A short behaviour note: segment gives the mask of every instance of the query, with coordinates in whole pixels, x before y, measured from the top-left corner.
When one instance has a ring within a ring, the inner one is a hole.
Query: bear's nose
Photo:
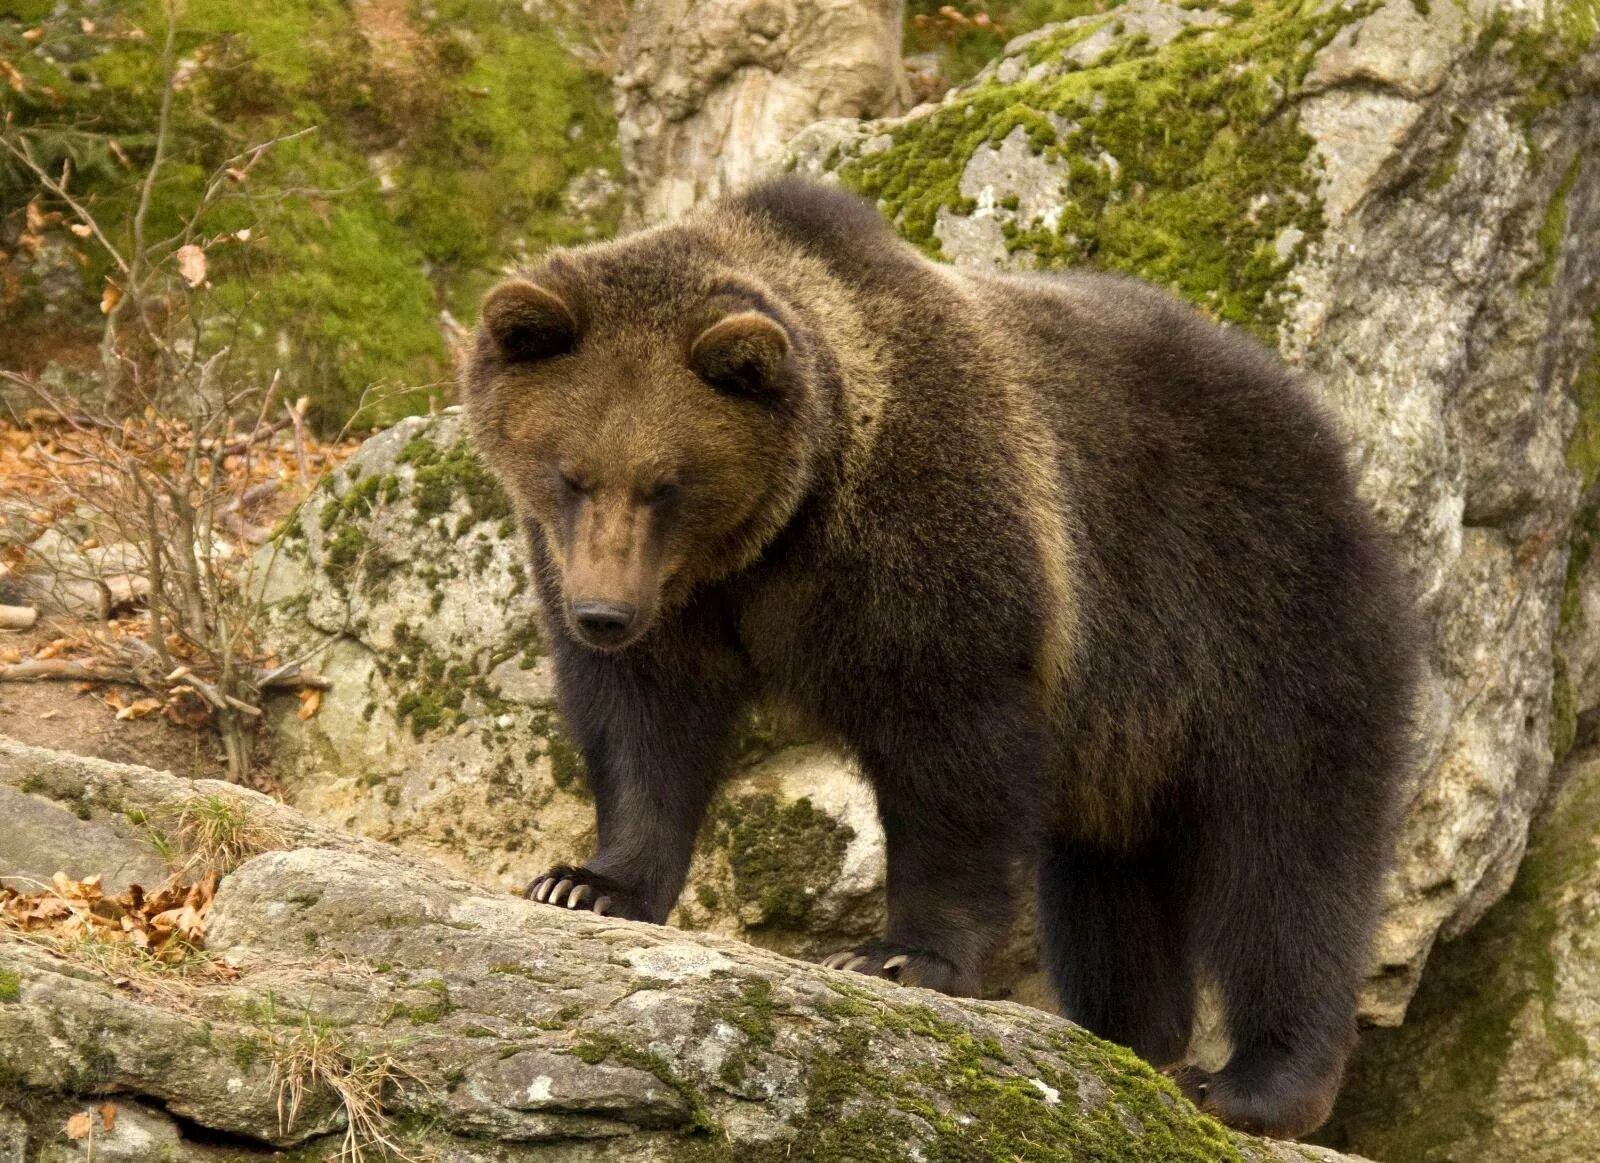
[[[622,641],[635,621],[637,610],[633,605],[615,602],[582,600],[573,602],[572,611],[581,635],[595,645],[613,645]]]

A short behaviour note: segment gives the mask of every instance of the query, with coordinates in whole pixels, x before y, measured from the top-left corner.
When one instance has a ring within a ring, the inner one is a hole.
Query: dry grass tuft
[[[352,1049],[337,1031],[308,1019],[291,1034],[275,1036],[273,1046],[273,1080],[278,1092],[277,1106],[280,1131],[291,1130],[307,1097],[321,1090],[332,1094],[343,1109],[346,1120],[345,1134],[338,1157],[359,1163],[370,1156],[415,1162],[389,1132],[383,1104],[385,1090],[399,1078],[416,1078],[388,1054],[374,1054]]]
[[[251,856],[281,847],[288,838],[283,830],[256,817],[245,804],[217,792],[187,800],[180,812],[177,827],[179,847],[186,854],[182,868],[211,871],[221,874],[231,871]]]

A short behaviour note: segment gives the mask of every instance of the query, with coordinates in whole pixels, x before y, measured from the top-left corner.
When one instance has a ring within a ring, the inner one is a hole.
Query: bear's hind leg
[[[1158,1068],[1180,1062],[1189,1041],[1194,1014],[1194,991],[1181,916],[1171,902],[1171,871],[1153,857],[1127,855],[1097,846],[1073,842],[1050,843],[1039,864],[1039,939],[1042,957],[1066,1016],[1100,1036],[1127,1046]]]
[[[1330,830],[1280,827],[1250,827],[1227,852],[1222,843],[1211,844],[1191,921],[1198,941],[1203,970],[1218,988],[1233,1052],[1227,1063],[1214,1073],[1186,1066],[1176,1079],[1195,1104],[1239,1130],[1291,1139],[1314,1131],[1332,1110],[1346,1060],[1356,1041],[1357,993],[1365,968],[1380,863],[1359,846],[1341,846]]]

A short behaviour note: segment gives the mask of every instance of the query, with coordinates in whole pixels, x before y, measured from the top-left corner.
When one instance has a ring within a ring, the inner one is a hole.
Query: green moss
[[[751,978],[745,982],[737,1004],[723,1015],[728,1022],[747,1036],[754,1043],[763,1048],[771,1047],[775,1038],[773,989],[771,982],[764,978]]]
[[[430,980],[419,983],[420,988],[430,990],[436,995],[434,999],[417,1005],[395,1007],[398,1014],[404,1016],[414,1025],[424,1025],[437,1023],[454,1009],[446,983],[438,980]]]
[[[1427,191],[1436,193],[1447,186],[1456,174],[1460,152],[1471,124],[1467,118],[1458,113],[1453,115],[1451,132],[1445,144],[1438,161],[1431,171],[1425,184]]]
[[[1586,489],[1600,479],[1600,311],[1591,318],[1591,339],[1588,357],[1573,381],[1572,393],[1578,408],[1578,420],[1567,448],[1567,464],[1580,472]]]
[[[459,496],[465,498],[471,523],[500,522],[512,517],[510,505],[498,482],[466,441],[459,441],[446,450],[419,434],[406,444],[397,458],[397,463],[411,465],[415,473],[413,496],[419,516],[425,519],[443,514],[450,510]],[[457,528],[456,536],[462,536],[467,529]]]
[[[725,803],[718,811],[716,826],[717,838],[727,849],[735,899],[742,906],[752,906],[760,916],[756,924],[788,928],[803,927],[817,893],[835,881],[854,831],[814,807],[807,797],[783,804],[770,794],[760,794]]]
[[[571,178],[595,166],[618,168],[608,77],[563,46],[583,35],[579,13],[478,0],[404,6],[404,39],[396,43],[368,14],[370,6],[294,0],[264,5],[230,0],[192,0],[180,7],[178,53],[187,75],[174,104],[172,149],[149,216],[151,238],[175,235],[213,168],[251,145],[314,127],[315,131],[273,147],[205,213],[200,226],[208,238],[252,226],[251,241],[214,244],[209,254],[217,308],[228,320],[214,341],[232,344],[234,360],[259,370],[282,366],[288,392],[312,394],[319,423],[336,427],[375,384],[388,396],[366,413],[374,423],[420,407],[439,390],[395,388],[446,381],[449,361],[437,321],[442,306],[465,318],[498,269],[521,249],[582,240],[590,226],[573,219],[562,197]],[[28,135],[46,169],[71,159],[75,187],[124,245],[141,169],[149,160],[162,88],[163,0],[139,0],[112,8],[85,0],[66,0],[47,13],[0,13],[0,56],[17,63],[23,87],[0,86],[0,108]],[[84,294],[67,319],[92,338],[106,259],[85,247]],[[32,196],[32,181],[8,159],[0,162],[0,212],[8,215]],[[45,33],[36,45],[20,38],[37,21]],[[31,290],[20,309],[42,309],[43,298]],[[604,213],[592,227],[608,231],[615,220]]]
[[[326,531],[340,520],[370,516],[378,506],[390,504],[399,496],[399,479],[392,474],[366,477],[353,483],[338,500],[324,503],[320,519],[321,528]]]
[[[17,1003],[20,999],[20,976],[13,970],[0,969],[0,1003]]]
[[[849,986],[838,986],[838,1001],[822,1008],[838,1023],[826,1049],[805,1064],[806,1107],[796,1122],[796,1137],[750,1158],[846,1159],[889,1162],[904,1158],[907,1141],[927,1141],[920,1157],[940,1161],[1011,1160],[1223,1160],[1240,1158],[1234,1137],[1213,1120],[1196,1115],[1168,1082],[1130,1052],[1075,1029],[1043,1034],[1053,1052],[1106,1086],[1106,1098],[1086,1110],[1080,1103],[1075,1077],[1048,1067],[1031,1055],[1014,1067],[1006,1063],[1000,1047],[920,1006],[899,1006]],[[930,1041],[936,1050],[931,1060],[896,1056],[892,1069],[877,1042],[885,1030]]]
[[[266,1047],[261,1039],[249,1036],[239,1036],[233,1045],[232,1057],[235,1064],[242,1074],[249,1074]]]
[[[371,552],[371,542],[357,524],[345,524],[325,543],[325,562],[327,575],[344,592],[359,575],[370,585],[385,573],[386,560]]]
[[[461,707],[464,695],[458,690],[437,692],[426,689],[413,689],[403,693],[396,702],[397,717],[403,722],[409,721],[413,737],[419,740],[429,732],[445,726],[453,726],[462,720]]]
[[[1273,0],[1233,10],[1234,23],[1214,31],[1190,30],[1157,50],[1131,39],[1091,68],[1061,70],[1044,80],[985,84],[896,131],[890,149],[846,163],[839,172],[844,183],[879,202],[905,236],[934,255],[939,249],[934,229],[940,209],[970,210],[958,187],[962,171],[976,149],[1000,142],[1020,125],[1044,157],[1062,165],[1070,196],[1056,224],[1016,224],[1009,246],[1032,253],[1043,266],[1085,265],[1129,272],[1169,286],[1218,317],[1269,335],[1283,314],[1283,279],[1296,256],[1279,257],[1275,242],[1292,227],[1309,246],[1324,229],[1310,137],[1299,126],[1292,99],[1316,50],[1365,7],[1324,6],[1305,0]],[[1085,35],[1082,26],[1036,47],[1035,56],[1058,57],[1065,40]]]
[[[1548,287],[1553,282],[1560,256],[1567,225],[1567,203],[1570,192],[1579,174],[1581,155],[1575,153],[1557,186],[1539,228],[1537,239],[1543,259],[1538,275],[1538,285]]]
[[[609,1060],[650,1073],[684,1099],[690,1115],[688,1129],[690,1133],[716,1132],[717,1127],[702,1096],[692,1083],[676,1071],[663,1057],[648,1050],[630,1045],[610,1033],[583,1032],[571,1052],[586,1064],[593,1065]]]

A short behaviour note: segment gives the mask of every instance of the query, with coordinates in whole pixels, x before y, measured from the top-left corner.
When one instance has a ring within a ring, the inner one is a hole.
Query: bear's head
[[[578,641],[597,649],[618,650],[639,640],[698,586],[746,568],[787,523],[810,487],[831,406],[819,381],[820,345],[789,307],[757,280],[708,265],[665,233],[560,254],[489,292],[465,378],[465,395],[477,440],[531,533],[549,598],[558,598],[566,624]]]

